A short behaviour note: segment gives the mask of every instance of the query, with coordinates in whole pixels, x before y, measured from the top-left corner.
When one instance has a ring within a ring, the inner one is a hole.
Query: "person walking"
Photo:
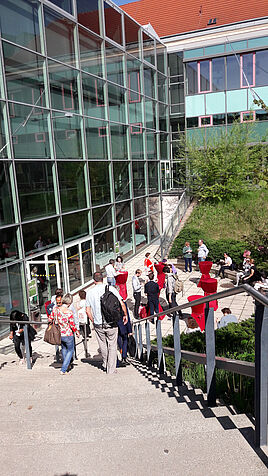
[[[132,283],[134,302],[135,300],[134,311],[134,315],[135,319],[139,319],[139,309],[141,301],[141,286],[140,279],[139,279],[142,273],[140,269],[135,270],[135,274],[132,278]]]
[[[198,243],[199,244],[198,253],[198,262],[205,261],[208,255],[209,251],[205,244],[204,244],[203,240],[200,239]]]
[[[185,268],[184,272],[187,272],[189,266],[189,271],[191,274],[192,270],[192,250],[189,242],[187,241],[186,240],[185,245],[183,248],[183,255],[185,264]]]
[[[106,273],[107,277],[107,283],[110,285],[115,287],[116,283],[115,277],[117,276],[117,273],[115,269],[115,260],[110,258],[109,263],[105,268]]]
[[[81,324],[81,333],[83,337],[83,338],[88,337],[90,336],[91,332],[89,321],[86,311],[86,293],[84,290],[80,290],[78,294],[80,299],[78,303],[77,304],[77,313],[79,321],[79,329]],[[85,331],[85,324],[86,326],[86,334]]]
[[[63,296],[61,302],[63,304],[55,306],[51,314],[48,318],[48,321],[54,321],[59,324],[61,333],[61,342],[63,363],[61,369],[61,375],[65,375],[67,371],[74,353],[74,332],[79,338],[80,334],[75,325],[74,321],[74,317],[72,311],[68,308],[72,303],[72,296],[68,293]]]
[[[109,375],[117,372],[116,368],[117,358],[117,345],[118,329],[117,322],[115,327],[106,323],[101,308],[101,298],[105,293],[106,286],[103,282],[103,276],[101,272],[94,272],[93,276],[94,286],[87,291],[86,298],[86,311],[89,318],[94,325],[95,331],[102,357],[102,367]],[[128,319],[126,307],[118,291],[112,286],[108,286],[110,292],[114,294],[120,303],[123,313],[123,323],[126,324]]]
[[[25,341],[24,340],[24,324],[19,324],[15,322],[10,322],[10,332],[9,339],[13,340],[15,351],[19,358],[19,363],[25,363],[24,354]],[[28,316],[24,313],[18,310],[13,310],[10,315],[10,321],[29,321]],[[31,343],[34,339],[36,332],[33,327],[29,325],[28,328],[29,348],[30,352],[30,356],[32,359],[32,347]]]
[[[147,252],[145,255],[144,263],[145,273],[148,277],[149,273],[153,273],[153,264],[150,258],[150,252]]]
[[[166,277],[166,298],[170,309],[177,306],[176,298],[176,294],[174,289],[175,287],[175,279],[173,274],[172,274],[169,266],[165,266],[164,270],[162,271],[165,273]]]
[[[155,281],[154,283],[154,274],[150,272],[148,276],[149,280],[145,285],[144,289],[145,293],[147,296],[150,313],[150,315],[152,315],[159,312],[159,295],[160,291],[159,286]]]

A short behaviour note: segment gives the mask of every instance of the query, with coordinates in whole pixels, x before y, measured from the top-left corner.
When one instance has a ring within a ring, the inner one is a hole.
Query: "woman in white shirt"
[[[123,258],[120,256],[119,255],[116,259],[115,267],[116,271],[118,271],[119,272],[124,270],[125,268],[124,261],[123,263]]]

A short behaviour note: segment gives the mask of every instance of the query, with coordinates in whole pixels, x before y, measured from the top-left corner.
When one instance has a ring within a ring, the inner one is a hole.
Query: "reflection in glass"
[[[116,224],[117,224],[132,220],[131,219],[131,215],[130,204],[132,202],[127,201],[125,202],[124,202],[116,204]]]
[[[160,199],[159,195],[154,195],[156,196],[150,196],[148,197],[149,211],[149,215],[156,213],[159,213],[160,209]]]
[[[137,160],[143,160],[145,155],[144,152],[143,137],[143,133],[141,125],[139,126],[131,125],[130,129],[131,149],[132,159]]]
[[[257,51],[255,55],[255,85],[258,86],[263,86],[268,85],[268,68],[263,66],[268,64],[268,50],[264,50],[262,51]]]
[[[3,114],[5,105],[0,100],[0,148],[1,152],[0,154],[0,158],[4,158],[7,157],[7,147],[5,147],[7,143],[5,132],[4,119]]]
[[[39,2],[34,0],[27,1],[23,0],[0,0],[0,14],[1,34],[2,38],[21,45],[33,50],[40,52],[41,51],[39,26],[38,17],[38,10]]]
[[[120,201],[129,198],[130,192],[129,166],[130,165],[126,162],[113,162],[113,177],[114,187],[115,199],[116,201]]]
[[[105,110],[104,85],[103,81],[88,75],[82,74],[83,95],[84,103],[84,114],[95,117],[104,119],[106,115]]]
[[[210,60],[200,61],[200,91],[209,91],[211,90],[210,79]]]
[[[99,121],[92,119],[87,119],[86,117],[85,122],[86,137],[87,145],[87,153],[88,159],[95,159],[100,160],[109,158],[108,157],[107,141],[108,135],[108,130],[106,122]]]
[[[77,6],[78,22],[93,31],[98,34],[100,33],[99,21],[98,0],[76,0]]]
[[[108,84],[108,92],[109,108],[109,112],[110,120],[115,121],[121,122],[125,122],[126,120],[125,101],[125,91],[124,89],[114,85],[110,84]]]
[[[52,219],[44,220],[36,222],[33,222],[22,225],[22,229],[23,237],[24,244],[25,254],[28,255],[50,248],[59,244],[57,221],[56,217]]]
[[[68,19],[62,16],[46,7],[44,7],[44,18],[46,39],[47,51],[47,55],[62,62],[70,64],[74,64],[75,60],[74,51],[74,24]]]
[[[183,77],[183,51],[174,53],[168,55],[168,62],[170,73],[170,77]],[[195,64],[197,62],[186,63],[186,66]]]
[[[149,189],[149,193],[152,193],[158,191],[159,184],[158,183],[159,178],[158,169],[158,162],[148,162],[148,171]]]
[[[117,240],[119,243],[119,251],[121,257],[126,258],[131,255],[132,255],[133,251],[133,244],[132,229],[132,225],[130,222],[129,224],[121,226],[116,229],[117,236]]]
[[[145,113],[146,123],[146,127],[153,129],[155,129],[156,113],[156,102],[145,98]]]
[[[123,60],[124,56],[122,51],[106,42],[105,44],[106,52],[106,61],[107,75],[107,79],[110,81],[118,84],[124,86],[124,71]]]
[[[83,211],[85,212],[81,212],[65,215],[63,215],[63,219],[64,241],[66,242],[75,239],[80,238],[88,234],[89,232],[88,215],[88,211]]]
[[[106,162],[90,163],[89,161],[88,166],[89,166],[90,184],[91,195],[92,205],[97,205],[105,203],[109,203],[111,201],[110,190],[109,171],[109,167]]]
[[[11,186],[10,181],[9,168],[11,165],[7,162],[2,162],[1,160],[0,165],[0,226],[14,223],[14,216],[12,204]]]
[[[148,132],[146,133],[147,149],[147,158],[150,159],[155,160],[157,159],[156,144],[156,134],[153,132]]]
[[[73,13],[72,2],[72,0],[50,0],[52,3],[64,10],[71,14]]]
[[[135,218],[142,216],[147,214],[146,203],[146,199],[142,198],[140,198],[135,200],[134,201],[134,212]]]
[[[8,98],[15,101],[21,101],[23,96],[23,102],[34,104],[41,106],[45,104],[44,91],[43,66],[43,58],[13,45],[3,42],[3,49],[7,86],[8,94]]]
[[[145,174],[144,163],[140,162],[133,161],[132,163],[133,181],[133,185],[134,195],[135,197],[143,195],[145,195]]]
[[[79,27],[79,37],[80,53],[80,57],[81,69],[87,72],[100,76],[102,76],[102,59],[101,50],[102,40],[89,32]]]
[[[152,240],[156,238],[160,235],[160,229],[161,231],[160,224],[160,214],[158,213],[156,214],[154,214],[150,215],[149,220],[150,237],[151,239]]]
[[[235,89],[239,89],[240,87],[240,65],[235,56],[233,55],[231,56],[227,56],[226,60],[227,62],[227,90]]]
[[[113,40],[114,41],[120,44],[122,44],[122,19],[121,14],[107,3],[104,0],[104,8],[105,24],[105,28],[106,36]]]
[[[92,268],[92,242],[93,241],[89,240],[82,243],[81,244],[82,259],[83,271],[84,283],[92,279],[92,273],[93,275]]]
[[[162,75],[163,74],[158,73],[158,100],[166,103],[167,101],[167,80],[166,76]]]
[[[182,83],[178,83],[180,84],[172,84],[170,87],[170,92],[171,104],[176,104],[183,103],[184,101],[184,84]]]
[[[154,65],[155,65],[154,43],[154,40],[150,37],[144,32],[143,33],[143,58],[148,62]]]
[[[19,255],[17,239],[17,227],[9,227],[11,228],[7,228],[1,229],[0,234],[0,265],[13,261],[19,258]]]
[[[253,71],[253,53],[242,54],[242,66],[244,73],[242,76],[242,84],[245,88],[246,87],[249,85],[247,84],[252,85],[254,84]]]
[[[152,68],[146,67],[144,67],[144,93],[145,95],[150,97],[155,98],[155,72]]]
[[[168,120],[167,122],[168,116],[168,106],[165,105],[161,103],[158,103],[159,113],[159,126],[160,130],[165,131],[167,131],[167,126]]]
[[[143,121],[143,103],[141,95],[137,93],[129,92],[129,98],[128,96],[129,104],[129,121],[131,124],[135,124],[141,127],[142,127]]]
[[[127,130],[126,126],[116,125],[112,125],[111,123],[110,128],[111,134],[112,154],[112,158],[115,159],[123,159],[127,160],[128,156],[127,149]]]
[[[212,61],[212,90],[215,91],[223,91],[225,88],[225,58],[213,58]]]
[[[93,226],[94,232],[96,232],[112,226],[112,207],[110,206],[106,206],[104,207],[94,208],[92,209],[93,221]]]
[[[61,207],[64,212],[74,210],[86,208],[85,178],[84,173],[84,164],[76,162],[58,162],[58,171],[60,192],[61,202]]]
[[[15,264],[0,270],[0,302],[1,314],[5,316],[9,316],[11,311],[15,309],[18,309],[25,312],[24,305],[22,282],[23,277],[22,272],[22,264]],[[0,336],[4,336],[9,330],[9,325],[2,323],[0,318]]]
[[[148,239],[147,222],[148,218],[137,218],[134,223],[135,227],[135,234],[136,250],[138,250],[146,244],[148,243]]]
[[[77,81],[78,71],[52,61],[49,61],[49,74],[50,80],[51,100],[53,108],[63,110],[68,114],[74,112],[79,113],[78,90]]]
[[[52,164],[45,162],[16,162],[16,173],[21,216],[22,220],[28,220],[32,218],[39,218],[39,217],[52,215],[56,213],[53,181],[52,168]]]
[[[187,94],[194,94],[198,92],[198,82],[197,65],[197,61],[193,62],[186,63],[186,72],[187,90]]]
[[[161,43],[156,42],[156,46],[157,64],[157,70],[165,74],[166,72],[166,67],[165,62],[166,64],[166,51],[164,45],[160,44]],[[182,75],[183,73],[183,68],[182,70]],[[182,64],[182,61],[181,62]]]
[[[160,159],[163,160],[168,160],[169,156],[169,145],[168,134],[160,134]]]
[[[81,125],[82,119],[78,116],[68,117],[63,114],[53,112],[53,115],[57,115],[53,119],[54,138],[55,142],[56,157],[62,159],[83,158],[82,146],[81,137]]]
[[[79,249],[78,245],[74,245],[68,248],[67,249],[67,256],[68,274],[70,289],[71,291],[75,289],[80,286],[81,286],[82,282],[81,277],[81,270],[79,253]]]
[[[58,251],[56,252],[47,256],[48,260],[58,261],[59,265],[60,279],[61,287],[64,288],[64,269],[63,264],[62,251]],[[55,265],[51,264],[49,265],[48,265],[50,272],[50,284],[52,295],[55,294],[55,290],[58,286],[57,285],[57,279]],[[55,270],[55,276],[53,276],[53,270]],[[65,288],[64,291],[65,293]]]
[[[125,36],[126,50],[133,55],[137,57],[139,57],[139,34],[140,26],[132,20],[132,19],[125,15],[124,17],[125,29]]]
[[[15,158],[24,158],[26,159],[33,158],[37,159],[42,158],[51,158],[48,133],[48,113],[45,109],[37,108],[33,109],[32,107],[13,103],[9,103],[10,121],[11,119],[12,138],[14,154]]]
[[[113,230],[110,230],[94,236],[95,248],[96,270],[98,271],[103,269],[108,263],[110,259],[115,257],[114,248],[114,237]]]

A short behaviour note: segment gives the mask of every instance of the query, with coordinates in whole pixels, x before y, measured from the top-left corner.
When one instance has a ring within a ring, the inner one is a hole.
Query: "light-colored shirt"
[[[101,325],[103,320],[101,310],[101,306],[100,299],[103,294],[104,294],[106,285],[102,283],[94,286],[87,291],[86,298],[86,307],[90,306],[93,316],[94,320],[94,324]],[[122,301],[122,298],[119,293],[113,286],[109,286],[109,290],[120,300],[118,301]]]
[[[109,278],[114,278],[117,274],[115,269],[113,265],[112,264],[108,264],[105,268],[106,274],[108,279]]]
[[[132,282],[133,292],[141,292],[141,284],[139,279],[137,275],[134,275],[132,278]]]
[[[82,298],[78,304],[79,308],[77,311],[79,321],[81,324],[85,324],[87,322],[86,305],[86,300]]]
[[[238,321],[237,317],[231,314],[227,314],[221,318],[220,322],[218,322],[218,326],[217,324],[218,329],[226,326],[231,323],[238,323]]]
[[[56,320],[54,321],[59,324],[62,337],[63,336],[71,336],[77,331],[77,327],[75,326],[74,317],[72,312],[70,308],[70,306],[66,313],[60,308],[56,306],[55,305],[48,319],[50,321]]]
[[[73,317],[76,328],[79,329],[79,320],[76,308],[75,307],[73,302],[69,307],[70,311],[73,313]]]
[[[198,257],[201,258],[206,258],[209,252],[209,251],[205,244],[203,242],[203,244],[199,246],[198,251]]]
[[[232,258],[228,256],[225,258],[225,266],[231,266],[232,264]]]

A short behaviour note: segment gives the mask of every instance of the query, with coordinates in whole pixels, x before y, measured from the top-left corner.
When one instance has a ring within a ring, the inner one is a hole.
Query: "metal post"
[[[135,358],[137,357],[138,351],[138,332],[137,325],[135,325],[134,333],[135,337],[136,347]]]
[[[25,324],[24,327],[24,337],[26,353],[27,369],[32,369],[30,353],[29,341],[28,324]]]
[[[214,318],[214,309],[210,307],[208,302],[205,310],[206,324],[205,328],[206,348],[206,370],[207,392],[207,405],[210,407],[216,406],[216,385],[215,362],[215,341]]]
[[[146,321],[145,325],[146,335],[146,339],[147,357],[147,365],[150,365],[151,363],[151,348],[150,331],[150,325],[149,321]]]
[[[88,356],[87,340],[87,332],[86,325],[85,323],[83,324],[84,330],[84,337],[83,341],[85,356],[85,358],[88,358],[89,354]]]
[[[138,328],[139,342],[138,346],[139,348],[138,357],[139,355],[139,360],[142,361],[143,359],[143,351],[142,334],[142,325],[140,324],[138,324]]]
[[[158,366],[159,374],[163,374],[164,372],[165,365],[164,364],[164,357],[162,343],[162,337],[161,324],[161,320],[157,319],[156,324],[157,345],[158,351]]]
[[[267,431],[268,413],[267,407],[268,401],[267,395],[268,375],[268,368],[267,364],[268,360],[268,307],[256,303],[255,310],[255,443],[257,447],[267,445],[268,439]]]
[[[174,344],[175,366],[175,371],[177,387],[182,385],[182,376],[181,355],[180,333],[179,317],[178,313],[175,313],[175,315],[173,315],[173,334]]]

